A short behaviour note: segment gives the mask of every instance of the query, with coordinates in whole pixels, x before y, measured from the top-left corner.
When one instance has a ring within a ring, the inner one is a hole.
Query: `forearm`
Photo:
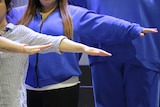
[[[84,52],[85,48],[87,48],[87,46],[80,43],[77,43],[68,39],[63,39],[61,43],[60,44],[60,51],[65,52],[73,52],[80,53]]]
[[[6,38],[2,37],[0,37],[0,51],[7,52],[14,52],[12,53],[16,52],[20,53],[24,51],[23,50],[24,45],[10,40]]]

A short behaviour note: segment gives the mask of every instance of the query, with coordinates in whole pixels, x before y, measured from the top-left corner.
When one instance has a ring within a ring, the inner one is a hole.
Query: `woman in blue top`
[[[85,9],[73,6],[67,6],[67,0],[30,0],[26,11],[19,23],[26,25],[35,31],[47,34],[52,34],[57,35],[65,34],[71,39],[75,41],[87,44],[91,46],[95,46],[95,44],[100,43],[115,44],[123,42],[128,42],[143,35],[148,32],[155,32],[155,29],[142,28],[137,24],[131,23],[126,21],[107,16],[98,15],[92,12]],[[26,80],[27,88],[27,99],[28,107],[54,107],[52,106],[61,107],[77,107],[78,103],[79,77],[81,73],[79,66],[79,61],[81,54],[65,53],[61,56],[55,53],[45,54],[46,55],[37,54],[30,56],[30,62]],[[17,11],[25,11],[22,8]]]
[[[25,53],[29,53],[27,52],[33,53],[35,49],[41,49],[44,51],[41,51],[40,54],[50,52],[55,52],[59,53],[64,52],[84,52],[91,55],[97,55],[108,56],[112,55],[100,49],[98,49],[91,47],[78,43],[76,43],[68,39],[64,36],[51,36],[43,34],[38,33],[32,30],[27,28],[26,26],[20,25],[15,25],[11,23],[8,23],[6,16],[7,10],[8,10],[11,3],[11,0],[0,0],[0,35],[3,37],[17,42],[17,44],[23,43],[31,45],[36,45],[34,46],[28,46],[24,45],[20,47],[19,46],[19,44],[16,49],[14,47],[14,51],[16,51],[18,47]],[[24,80],[25,76],[28,66],[28,60],[29,55],[27,54],[18,54],[0,52],[0,107],[26,107],[26,95],[24,90],[22,89],[25,89],[24,84]],[[8,52],[7,47],[3,47],[5,45],[0,43],[2,46],[3,51],[7,51]],[[49,48],[47,49],[43,50],[44,48],[48,48],[47,47]],[[43,45],[45,44],[50,44],[48,45]]]
[[[90,57],[92,75],[94,92],[95,102],[96,107],[159,107],[159,87],[160,57],[160,41],[159,43],[160,37],[158,32],[157,35],[150,34],[142,39],[140,38],[127,43],[122,43],[114,45],[102,44],[98,44],[100,49],[101,48],[113,53],[113,55],[111,58],[95,57]],[[159,18],[160,14],[159,9],[160,11],[160,0],[68,0],[72,4],[82,6],[101,14],[105,14],[124,19],[133,22],[139,23],[144,26],[157,26],[160,30],[160,23]]]

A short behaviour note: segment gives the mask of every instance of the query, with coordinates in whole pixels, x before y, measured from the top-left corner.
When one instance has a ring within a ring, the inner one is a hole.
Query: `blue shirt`
[[[69,6],[68,8],[72,18],[74,28],[73,31],[73,40],[79,42],[87,44],[87,45],[96,47],[100,43],[109,44],[107,45],[114,44],[119,44],[124,42],[127,43],[134,39],[139,38],[139,35],[143,28],[138,25],[139,24],[132,23],[119,19],[113,17],[95,14],[94,12],[87,10],[83,8],[73,6]],[[26,84],[36,88],[59,83],[64,81],[68,79],[73,76],[80,76],[81,72],[79,66],[79,61],[81,54],[69,53],[63,53],[63,55],[59,55],[55,53],[47,53],[49,54],[44,54],[34,55],[30,56],[30,62],[28,71],[27,75]],[[39,26],[42,19],[41,18],[40,12],[38,11],[33,19],[30,23],[28,27],[38,32],[39,32],[51,35],[56,35],[58,36],[64,34],[62,20],[60,16],[59,9],[57,9],[43,22],[42,26]],[[92,63],[100,60],[93,60],[93,61],[89,62]],[[102,59],[106,60],[110,57],[105,57]]]
[[[139,23],[141,26],[150,27],[154,27],[160,29],[160,20],[159,22],[160,15],[159,9],[160,10],[159,4],[160,6],[160,1],[158,0],[124,0],[126,1],[120,0],[93,0],[69,0],[69,3],[76,5],[82,6],[101,14],[105,14],[120,18],[127,20],[131,22]],[[110,60],[105,60],[101,57],[96,57],[99,61],[124,61],[128,63],[139,64],[143,64],[145,67],[150,69],[156,71],[160,72],[160,33],[155,33],[157,34],[148,34],[143,38],[139,38],[130,42],[126,44],[122,43],[122,44],[113,45],[99,44],[99,45],[102,49],[109,50],[113,55],[113,57],[110,57]],[[95,60],[95,57],[91,57],[90,56],[90,61]]]

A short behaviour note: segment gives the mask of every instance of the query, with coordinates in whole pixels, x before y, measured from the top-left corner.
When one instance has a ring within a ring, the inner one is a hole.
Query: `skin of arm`
[[[79,43],[77,43],[68,39],[63,39],[61,43],[60,44],[60,50],[63,52],[72,52],[81,53],[85,53],[90,55],[99,56],[112,56],[112,54],[107,52],[100,49],[94,48],[95,47],[90,47],[86,45]]]
[[[111,56],[111,54],[103,50],[92,47],[79,43],[75,42],[71,40],[70,40],[64,36],[53,36],[49,35],[41,34],[30,29],[25,26],[21,25],[18,25],[16,26],[10,23],[11,24],[8,24],[6,28],[12,29],[12,30],[8,35],[5,31],[1,33],[4,34],[2,37],[6,37],[8,39],[13,40],[11,41],[10,42],[10,46],[16,46],[14,47],[16,48],[10,47],[10,49],[12,48],[12,52],[14,52],[16,51],[25,53],[30,52],[30,53],[36,49],[38,48],[42,49],[47,47],[51,47],[50,48],[42,51],[41,53],[50,52],[68,52],[83,53],[83,52],[90,55],[99,56]],[[17,43],[17,44],[12,45],[13,43],[12,41],[18,41],[22,43],[22,44]],[[25,46],[23,43],[31,45],[32,46]],[[45,46],[43,48],[39,47],[41,46]],[[51,45],[52,43],[53,45],[53,46]],[[9,48],[5,49],[6,50]],[[39,49],[38,51],[40,51]],[[49,45],[46,45],[47,44]]]
[[[0,37],[0,51],[10,53],[20,53],[33,54],[38,52],[46,48],[48,48],[52,46],[52,44],[42,45],[29,46],[25,44],[18,43],[3,37]]]

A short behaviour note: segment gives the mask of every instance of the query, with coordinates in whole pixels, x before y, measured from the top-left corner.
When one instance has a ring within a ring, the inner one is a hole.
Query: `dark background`
[[[82,65],[82,66],[80,65],[81,70],[82,72],[82,76],[80,78],[81,83],[80,84],[80,93],[79,98],[80,96],[79,101],[79,107],[95,107],[94,105],[93,90],[92,85],[92,81],[91,72],[89,66]]]

